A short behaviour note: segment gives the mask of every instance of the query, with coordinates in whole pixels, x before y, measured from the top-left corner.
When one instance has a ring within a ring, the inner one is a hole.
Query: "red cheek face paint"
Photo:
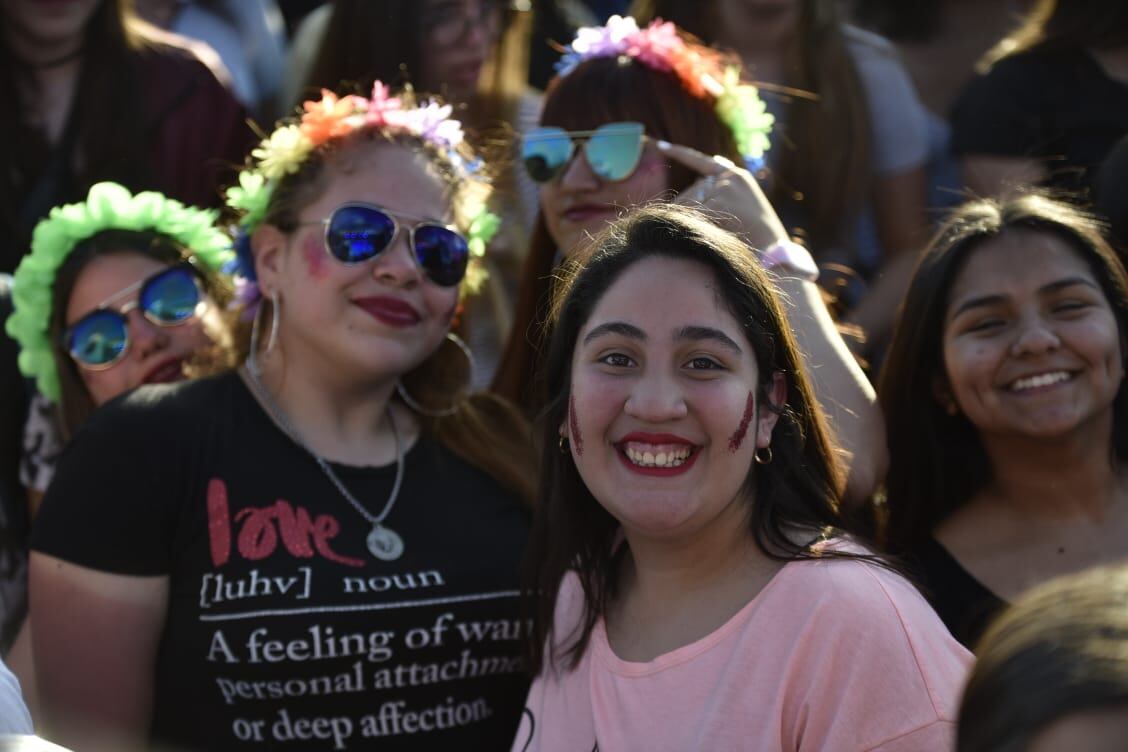
[[[308,276],[313,279],[324,279],[328,274],[328,259],[324,247],[324,239],[314,234],[310,234],[306,239],[302,247],[302,252],[306,263]]]
[[[751,391],[748,395],[744,412],[738,427],[729,440],[729,446],[730,452],[734,453],[739,450],[746,436],[747,430],[755,414],[755,401],[753,393]]]
[[[583,441],[578,422],[575,406],[575,399],[573,394],[570,399],[569,410],[569,428],[572,444],[575,448],[577,455],[583,456]]]

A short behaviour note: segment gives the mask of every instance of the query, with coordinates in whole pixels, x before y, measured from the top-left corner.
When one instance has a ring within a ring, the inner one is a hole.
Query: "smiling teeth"
[[[1063,371],[1042,374],[1017,380],[1011,386],[1011,391],[1020,391],[1047,386],[1065,381],[1070,378],[1070,373]]]
[[[668,468],[677,467],[685,463],[693,451],[690,447],[655,447],[648,449],[638,449],[626,446],[624,451],[629,460],[636,465],[644,467],[663,467]]]

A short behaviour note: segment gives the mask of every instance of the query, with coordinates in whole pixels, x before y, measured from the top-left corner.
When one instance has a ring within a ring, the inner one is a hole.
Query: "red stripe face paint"
[[[574,393],[570,398],[569,411],[569,429],[571,442],[578,456],[583,456],[583,441],[578,422],[575,404]]]
[[[328,260],[324,245],[324,238],[311,232],[306,238],[302,248],[303,255],[307,268],[307,273],[311,279],[322,279],[328,275]]]
[[[751,391],[748,395],[744,412],[738,427],[729,440],[729,446],[730,452],[735,453],[739,450],[746,436],[747,430],[755,414],[755,398]]]

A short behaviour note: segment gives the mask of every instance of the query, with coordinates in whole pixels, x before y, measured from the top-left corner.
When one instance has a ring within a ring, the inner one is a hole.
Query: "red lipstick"
[[[384,296],[356,298],[352,302],[380,322],[393,327],[402,328],[413,326],[421,322],[421,317],[414,307],[400,299]]]
[[[183,371],[183,358],[172,357],[164,360],[156,365],[145,374],[142,380],[143,384],[156,383],[169,383],[179,381],[185,378]]]

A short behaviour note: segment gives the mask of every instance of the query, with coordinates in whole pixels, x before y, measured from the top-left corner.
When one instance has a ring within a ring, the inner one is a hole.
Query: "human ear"
[[[269,297],[279,291],[284,257],[284,251],[287,245],[287,235],[274,225],[264,224],[257,228],[251,238],[251,247],[255,265],[255,272],[259,287],[264,297]]]
[[[768,404],[760,404],[757,417],[756,448],[770,447],[772,432],[787,401],[787,385],[785,375],[778,371],[772,374],[771,382],[766,391],[766,397]]]

